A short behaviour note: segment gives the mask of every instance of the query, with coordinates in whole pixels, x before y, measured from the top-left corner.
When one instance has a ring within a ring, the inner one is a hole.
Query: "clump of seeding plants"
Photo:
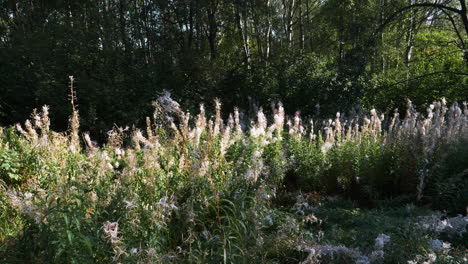
[[[305,224],[318,222],[312,214],[302,223],[285,216],[284,223],[274,228],[272,212],[281,199],[281,193],[292,191],[313,192],[320,196],[339,194],[371,207],[388,198],[403,197],[407,203],[415,203],[453,214],[466,213],[468,167],[464,158],[468,156],[468,105],[454,103],[449,107],[444,99],[429,105],[425,113],[419,113],[408,100],[406,113],[395,112],[388,116],[373,109],[366,116],[346,117],[339,113],[330,120],[303,120],[299,113],[288,118],[281,103],[274,105],[269,116],[259,109],[254,120],[246,120],[237,108],[223,121],[220,102],[216,99],[214,117],[207,117],[203,104],[195,117],[183,111],[168,93],[156,100],[154,117],[147,119],[146,130],[113,127],[108,133],[107,143],[98,147],[88,134],[79,132],[79,116],[74,104],[68,133],[57,133],[50,130],[49,110],[46,105],[23,124],[0,130],[0,202],[5,209],[0,218],[3,261],[17,263],[22,261],[70,263],[114,262],[119,263],[150,263],[193,262],[197,263],[288,262],[286,255],[296,256],[291,262],[316,263],[321,255],[347,254],[360,263],[383,262],[390,237],[382,233],[375,241],[375,249],[368,254],[340,245],[319,244],[313,236],[300,231]],[[439,240],[435,242],[442,250],[446,245]]]

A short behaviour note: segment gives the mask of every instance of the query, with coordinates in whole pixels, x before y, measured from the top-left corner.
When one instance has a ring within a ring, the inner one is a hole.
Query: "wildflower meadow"
[[[0,263],[344,263],[467,263],[468,227],[468,107],[466,103],[439,101],[427,104],[427,109],[417,111],[408,99],[406,111],[385,113],[374,109],[353,114],[339,113],[329,120],[316,120],[296,114],[288,117],[281,102],[271,103],[271,109],[258,108],[254,113],[243,112],[236,108],[229,115],[217,99],[211,109],[201,104],[196,114],[186,111],[167,93],[154,102],[154,116],[146,118],[146,128],[113,128],[107,132],[107,142],[97,144],[87,133],[80,130],[80,119],[72,88],[72,111],[68,131],[60,133],[50,130],[49,108],[45,106],[33,112],[30,119],[21,124],[0,128]]]

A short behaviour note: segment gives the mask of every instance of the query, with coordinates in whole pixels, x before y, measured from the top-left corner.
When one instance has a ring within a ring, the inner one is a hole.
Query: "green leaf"
[[[71,246],[73,243],[73,232],[72,234],[71,230],[68,230],[66,231],[67,233],[68,242],[70,243]]]

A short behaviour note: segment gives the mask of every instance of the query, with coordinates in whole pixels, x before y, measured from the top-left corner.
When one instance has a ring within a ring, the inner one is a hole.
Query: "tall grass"
[[[324,194],[341,194],[375,207],[381,199],[405,195],[407,200],[459,213],[464,211],[467,204],[467,168],[464,158],[467,154],[468,111],[466,103],[462,108],[456,103],[449,107],[444,100],[429,105],[425,114],[418,113],[409,100],[403,119],[397,111],[389,118],[373,109],[367,116],[346,117],[339,113],[331,120],[302,120],[298,112],[294,117],[287,117],[281,104],[273,105],[270,117],[260,108],[254,120],[246,120],[237,108],[223,121],[220,101],[215,101],[215,115],[207,118],[204,106],[200,105],[199,115],[192,117],[167,93],[155,102],[155,115],[147,120],[146,130],[115,128],[109,131],[107,144],[97,147],[88,134],[79,132],[79,116],[74,104],[68,133],[57,133],[50,130],[49,109],[45,106],[22,125],[0,130],[0,148],[1,204],[5,209],[0,219],[4,231],[0,237],[4,245],[1,249],[7,263],[28,262],[88,263],[97,262],[140,263],[168,263],[172,262],[223,263],[265,262],[284,257],[293,251],[302,235],[293,220],[287,220],[279,236],[272,237],[269,218],[275,198],[284,187]],[[271,247],[284,246],[283,251],[271,252]]]

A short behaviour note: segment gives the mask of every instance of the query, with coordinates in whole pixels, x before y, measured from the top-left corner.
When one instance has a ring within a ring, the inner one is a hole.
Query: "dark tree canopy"
[[[100,135],[114,125],[141,124],[152,111],[151,102],[166,89],[187,107],[195,109],[200,102],[210,103],[214,97],[219,97],[227,109],[237,106],[245,109],[249,107],[249,97],[263,105],[279,100],[283,101],[291,113],[299,109],[306,114],[314,114],[316,103],[322,105],[322,113],[339,110],[344,111],[358,105],[390,109],[404,103],[404,97],[410,97],[417,104],[445,96],[450,100],[467,100],[468,24],[465,0],[178,0],[166,1],[135,0],[85,0],[81,1],[61,0],[2,0],[0,4],[0,120],[2,124],[11,124],[27,118],[33,109],[45,104],[50,105],[56,129],[65,129],[71,109],[68,99],[68,76],[75,76],[79,110],[83,121],[83,129]]]

